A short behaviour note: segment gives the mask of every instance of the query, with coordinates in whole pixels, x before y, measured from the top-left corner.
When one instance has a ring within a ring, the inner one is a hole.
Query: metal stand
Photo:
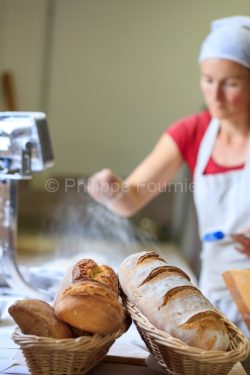
[[[41,171],[53,165],[54,161],[46,119],[46,114],[39,112],[0,112],[0,254],[2,266],[2,273],[8,285],[22,295],[31,297],[51,299],[52,298],[45,290],[35,290],[24,278],[18,268],[16,258],[17,212],[17,203],[18,181],[32,178],[32,173]]]
[[[18,204],[17,200],[18,186],[18,180],[5,180],[0,182],[0,254],[2,254],[2,270],[7,284],[19,294],[27,297],[45,299],[49,300],[51,297],[46,291],[36,290],[31,287],[24,278],[19,269],[17,264],[16,257],[17,231],[17,208]]]

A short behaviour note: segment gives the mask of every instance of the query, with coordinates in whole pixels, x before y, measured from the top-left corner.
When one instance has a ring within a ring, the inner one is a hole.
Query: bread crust
[[[147,282],[152,280],[156,278],[158,279],[162,277],[162,276],[165,277],[168,273],[168,275],[172,275],[175,274],[180,275],[190,281],[190,279],[188,275],[183,271],[176,267],[172,266],[161,266],[163,267],[158,267],[152,270],[146,278],[142,283],[141,285],[145,284]]]
[[[124,311],[122,306],[118,299],[118,279],[116,274],[108,265],[100,266],[91,259],[83,259],[76,264],[72,269],[72,280],[62,282],[64,288],[59,288],[59,292],[54,303],[55,314],[60,319],[76,329],[93,333],[99,333],[103,334],[112,333],[123,327],[124,321]]]
[[[71,295],[67,295],[62,297],[57,303],[55,309],[56,314],[61,320],[78,329],[92,333],[100,333],[104,334],[114,332],[123,326],[122,325],[124,316],[121,308],[118,302],[114,300],[110,301],[103,295],[94,294],[90,295],[85,294]]]
[[[120,266],[118,273],[120,284],[124,292],[128,297],[150,321],[156,327],[167,332],[173,336],[181,339],[188,344],[206,350],[227,350],[229,343],[229,336],[226,327],[216,309],[190,281],[189,277],[181,270],[169,265],[155,253],[140,252],[132,255],[125,259]]]
[[[96,262],[91,259],[83,259],[78,262],[73,268],[72,273],[72,282],[74,283],[84,281],[95,281],[100,283],[106,286],[115,292],[118,297],[118,281],[116,273],[114,272],[112,268],[106,265],[99,266]]]

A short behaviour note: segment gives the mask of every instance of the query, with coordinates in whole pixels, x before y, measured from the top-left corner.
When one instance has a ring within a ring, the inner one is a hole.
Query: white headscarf
[[[212,22],[210,32],[203,42],[201,48],[198,61],[200,63],[209,58],[218,58],[230,60],[238,63],[250,69],[250,17],[242,16],[235,16],[233,17],[223,18]]]

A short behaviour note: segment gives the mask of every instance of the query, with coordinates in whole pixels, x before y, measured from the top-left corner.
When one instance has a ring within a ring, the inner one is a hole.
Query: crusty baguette
[[[122,306],[118,299],[118,278],[114,271],[109,266],[99,266],[93,261],[89,259],[83,259],[74,266],[72,270],[72,278],[68,282],[62,281],[63,288],[59,288],[59,292],[54,303],[55,313],[57,317],[71,326],[84,331],[92,333],[99,333],[103,334],[115,332],[123,326],[124,322],[124,311]]]
[[[46,337],[50,337],[58,339],[69,338],[73,337],[71,330],[68,325],[58,319],[55,315],[52,307],[47,303],[43,301],[36,299],[28,299],[24,300],[19,300],[9,307],[9,312],[23,333],[26,334],[41,336]]]
[[[173,336],[181,339],[189,345],[201,348],[207,350],[227,350],[229,343],[229,338],[226,327],[220,317],[217,311],[213,306],[202,294],[197,288],[192,285],[188,276],[180,269],[169,265],[154,252],[141,252],[132,255],[125,259],[118,270],[119,281],[124,292],[128,297],[150,321],[156,327],[167,332]]]

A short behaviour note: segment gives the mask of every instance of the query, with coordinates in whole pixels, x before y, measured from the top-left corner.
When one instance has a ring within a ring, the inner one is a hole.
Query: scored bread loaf
[[[188,276],[180,269],[170,265],[155,252],[141,252],[129,256],[121,263],[118,273],[120,284],[124,292],[132,303],[142,312],[155,327],[162,330],[192,346],[198,347],[207,350],[227,350],[229,343],[229,336],[226,327],[217,311],[213,306],[197,288],[192,285]]]
[[[116,331],[122,327],[124,322],[124,313],[122,305],[119,301],[118,286],[118,279],[116,274],[109,266],[100,266],[90,259],[83,259],[73,267],[70,280],[62,282],[63,287],[61,287],[54,303],[54,308],[56,316],[63,321],[80,330],[92,333],[99,333],[103,334],[112,333]]]
[[[55,315],[52,307],[47,303],[43,301],[36,299],[26,299],[24,300],[19,300],[10,306],[8,310],[10,315],[11,315],[24,334],[27,334],[45,337],[50,337],[58,339],[69,338],[73,337],[70,327],[65,323],[59,320]]]

